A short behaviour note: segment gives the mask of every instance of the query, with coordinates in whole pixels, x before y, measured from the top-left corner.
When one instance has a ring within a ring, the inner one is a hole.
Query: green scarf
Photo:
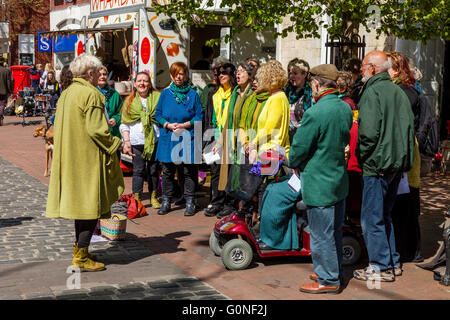
[[[187,94],[191,88],[190,84],[187,82],[186,82],[181,86],[179,87],[174,84],[174,82],[173,81],[170,85],[170,89],[173,93],[175,97],[176,102],[179,103],[184,103],[187,97]]]
[[[255,93],[250,96],[245,102],[243,109],[240,123],[244,126],[241,126],[246,130],[250,129],[253,118],[254,113],[259,101],[262,103],[259,110],[256,120],[262,111],[267,100],[270,96],[270,92],[258,92],[260,93]],[[258,124],[257,120],[253,129],[257,130]]]
[[[121,123],[128,124],[132,124],[138,121],[142,122],[145,137],[144,150],[141,156],[146,160],[151,160],[152,155],[154,150],[155,142],[154,131],[153,127],[152,122],[156,123],[155,116],[155,111],[157,103],[159,99],[160,93],[154,90],[147,98],[146,111],[143,110],[142,102],[139,94],[136,94],[130,106],[130,110],[129,115],[126,111],[126,107],[128,103],[128,97],[122,110],[122,118]]]
[[[231,100],[230,104],[229,117],[229,124],[228,128],[230,129],[234,129],[240,121],[241,113],[243,104],[250,95],[249,93],[251,89],[251,85],[248,85],[248,86],[244,94],[241,99],[240,99],[238,104],[235,104],[239,94],[240,88],[239,85],[238,87],[237,85],[233,91]],[[235,117],[235,113],[237,113],[237,117]]]

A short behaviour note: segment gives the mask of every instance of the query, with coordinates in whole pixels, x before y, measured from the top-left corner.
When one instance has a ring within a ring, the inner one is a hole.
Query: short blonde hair
[[[45,66],[45,71],[47,72],[54,71],[54,69],[51,63],[46,63]]]
[[[257,70],[256,77],[258,84],[259,88],[265,91],[271,91],[284,88],[288,82],[288,78],[286,72],[283,68],[280,62],[275,60],[271,60],[264,64]]]
[[[87,53],[85,53],[75,58],[70,64],[70,70],[72,73],[74,78],[86,78],[87,76],[87,72],[90,70],[97,70],[101,69],[103,65],[99,58]]]

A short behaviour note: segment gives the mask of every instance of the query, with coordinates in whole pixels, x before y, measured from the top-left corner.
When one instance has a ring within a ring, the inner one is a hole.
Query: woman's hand
[[[135,157],[136,155],[132,153],[132,147],[130,142],[128,141],[126,142],[124,142],[124,144],[123,148],[122,153],[126,154],[132,157]]]
[[[257,155],[257,151],[254,149],[250,151],[249,154],[249,163],[252,164],[256,161]]]
[[[110,127],[112,127],[116,126],[116,120],[114,118],[110,118],[108,123]]]
[[[178,129],[178,125],[180,124],[177,123],[171,123],[167,124],[166,128],[171,131],[173,131],[177,129]]]

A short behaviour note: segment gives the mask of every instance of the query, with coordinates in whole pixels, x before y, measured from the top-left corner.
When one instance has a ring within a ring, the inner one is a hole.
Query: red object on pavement
[[[14,94],[19,94],[19,91],[23,90],[23,88],[27,87],[31,87],[31,79],[30,70],[31,70],[30,66],[26,65],[15,65],[10,67],[14,81]]]
[[[121,161],[120,162],[120,166],[122,170],[122,172],[127,173],[133,172],[133,168],[126,165]]]

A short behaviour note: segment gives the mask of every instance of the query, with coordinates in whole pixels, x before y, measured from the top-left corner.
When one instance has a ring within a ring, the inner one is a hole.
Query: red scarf
[[[329,94],[338,94],[338,90],[337,89],[329,88],[331,89],[326,89],[318,93],[314,98],[316,103],[324,96],[328,95]]]

